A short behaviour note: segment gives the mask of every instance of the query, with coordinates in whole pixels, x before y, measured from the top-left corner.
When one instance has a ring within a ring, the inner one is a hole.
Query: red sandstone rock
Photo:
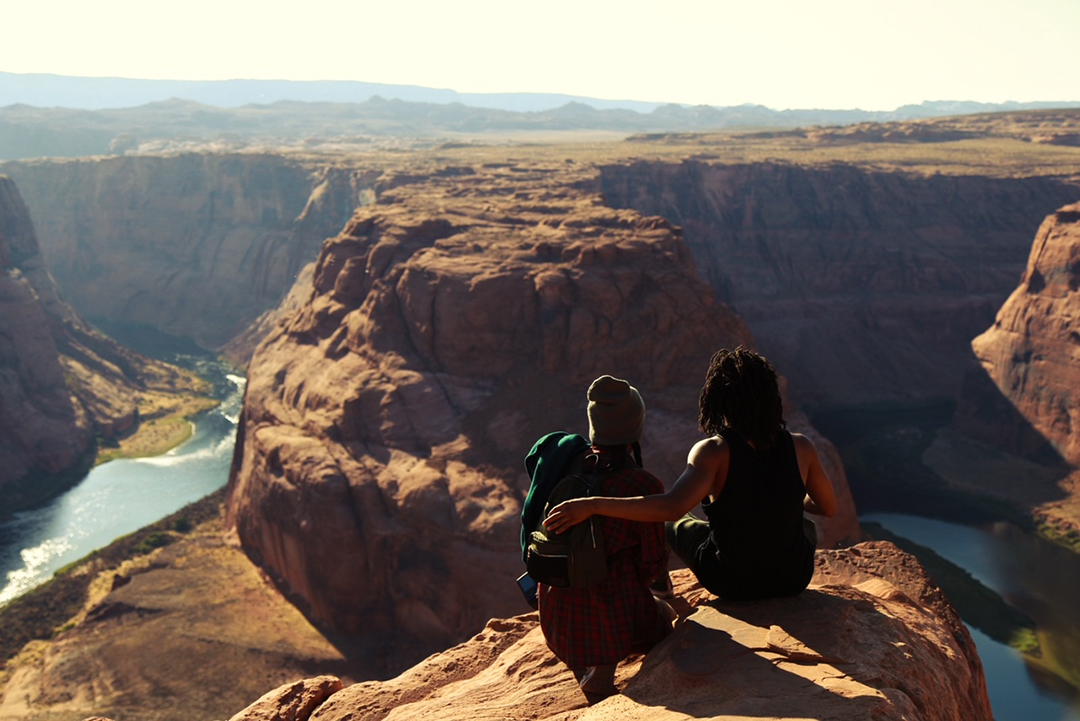
[[[1071,204],[1048,216],[1038,230],[1021,283],[1002,307],[993,326],[972,341],[975,358],[965,380],[953,425],[958,431],[994,447],[994,452],[981,452],[979,461],[1005,464],[1007,484],[988,484],[976,475],[968,485],[1010,501],[1033,515],[1046,534],[1074,545],[1080,536],[1080,472],[1067,467],[1080,463],[1080,435],[1075,431],[1080,420],[1078,389],[1080,381],[1080,324],[1077,320],[1076,290],[1080,287],[1080,204]],[[1039,462],[1046,468],[1019,469],[1016,459],[1001,458],[1003,452]],[[959,454],[962,465],[976,466]]]
[[[67,386],[51,327],[54,322],[47,314],[41,300],[42,295],[33,281],[42,265],[30,218],[14,184],[9,178],[0,175],[0,458],[0,489],[6,487],[11,494],[14,484],[34,474],[57,474],[78,466],[93,447],[93,427]]]
[[[588,708],[569,671],[548,651],[534,614],[491,622],[471,640],[433,656],[392,680],[354,684],[330,696],[310,717],[314,721],[433,719],[469,721],[475,718],[592,720],[726,718],[916,719],[950,721],[992,718],[982,667],[971,637],[953,609],[914,559],[887,543],[870,543],[843,550],[819,552],[817,573],[811,587],[799,597],[743,604],[719,603],[700,588],[686,570],[674,574],[682,623],[673,634],[644,657],[633,657],[620,666],[616,681],[622,693]]]
[[[795,398],[807,408],[955,398],[969,360],[969,341],[989,324],[1022,271],[1032,229],[1047,212],[1080,196],[1080,185],[1075,178],[995,178],[939,174],[930,177],[894,172],[875,172],[849,165],[813,167],[776,163],[729,164],[690,159],[681,163],[635,162],[602,167],[601,186],[607,203],[661,216],[682,227],[701,274],[710,281],[719,299],[731,305],[752,329],[760,348],[791,381]]]
[[[1036,235],[1026,270],[1019,285],[1002,307],[993,326],[972,341],[972,347],[984,373],[991,379],[999,392],[1023,418],[982,417],[984,425],[998,427],[996,438],[1012,450],[1023,453],[1033,451],[1032,434],[1025,434],[1025,422],[1050,442],[1061,457],[1072,463],[1080,463],[1080,407],[1077,389],[1080,385],[1080,325],[1076,292],[1080,285],[1080,203],[1061,208],[1046,218]]]
[[[342,689],[342,682],[338,678],[331,676],[321,676],[316,678],[299,681],[284,685],[266,694],[253,704],[231,718],[231,721],[307,721],[314,710],[333,694]]]
[[[528,482],[520,463],[534,440],[551,429],[585,430],[585,388],[603,372],[626,378],[642,390],[649,413],[644,441],[646,465],[671,482],[683,468],[687,451],[696,439],[696,397],[710,354],[719,347],[753,343],[746,326],[701,283],[677,230],[662,219],[606,208],[597,197],[579,189],[591,176],[543,167],[517,167],[396,187],[376,205],[359,211],[341,234],[325,244],[317,264],[311,300],[267,337],[252,358],[227,515],[246,548],[321,625],[347,634],[397,634],[388,669],[464,638],[493,616],[505,616],[525,608],[512,579],[522,571],[517,541],[521,501]],[[850,512],[823,529],[828,543],[859,534],[842,469],[830,468]]]

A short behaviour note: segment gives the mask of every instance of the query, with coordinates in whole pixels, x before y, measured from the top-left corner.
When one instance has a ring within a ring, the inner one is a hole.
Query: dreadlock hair
[[[760,354],[740,346],[733,350],[722,349],[712,356],[704,384],[699,395],[699,425],[703,432],[713,435],[730,428],[740,433],[757,448],[764,449],[773,446],[779,432],[786,428],[776,372],[773,366]]]

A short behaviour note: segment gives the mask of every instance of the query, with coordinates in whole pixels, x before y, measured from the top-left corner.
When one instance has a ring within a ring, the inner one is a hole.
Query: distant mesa
[[[974,113],[1040,111],[1050,108],[1079,108],[1080,102],[1011,103],[999,104],[928,102],[888,111],[807,109],[775,110],[753,103],[727,107],[602,99],[545,93],[459,93],[451,90],[357,82],[233,80],[221,81],[164,81],[111,78],[79,78],[37,74],[25,75],[0,72],[0,160],[45,157],[80,157],[120,153],[133,154],[197,149],[230,150],[303,149],[311,143],[332,144],[379,141],[388,147],[464,135],[529,136],[536,133],[649,134],[760,128],[802,128],[890,123]],[[931,142],[947,136],[939,130],[919,140],[902,130],[882,142]],[[1048,128],[1037,134],[1036,142],[1073,143],[1068,137]],[[827,131],[821,141],[850,143],[852,135]],[[866,140],[878,131],[868,130]]]

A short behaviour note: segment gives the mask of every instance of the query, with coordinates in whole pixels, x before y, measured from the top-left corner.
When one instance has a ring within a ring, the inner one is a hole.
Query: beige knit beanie
[[[587,410],[590,429],[590,442],[595,445],[624,445],[640,441],[644,429],[645,409],[641,394],[626,381],[605,374],[594,381],[588,389],[587,397],[589,401]]]

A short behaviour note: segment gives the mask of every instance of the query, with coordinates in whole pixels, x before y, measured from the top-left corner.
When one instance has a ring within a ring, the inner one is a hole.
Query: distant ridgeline
[[[179,139],[188,144],[216,141],[231,149],[254,142],[288,144],[307,139],[393,137],[437,137],[451,132],[465,134],[581,131],[627,133],[651,133],[743,128],[821,126],[896,121],[966,114],[1080,106],[1080,102],[1055,102],[990,104],[959,101],[926,102],[886,112],[809,109],[779,111],[753,104],[725,107],[684,105],[534,93],[471,94],[421,87],[345,81],[268,81],[264,80],[180,81],[66,77],[53,75],[0,73],[0,160],[40,157],[75,157],[159,149],[164,140],[174,150]]]

